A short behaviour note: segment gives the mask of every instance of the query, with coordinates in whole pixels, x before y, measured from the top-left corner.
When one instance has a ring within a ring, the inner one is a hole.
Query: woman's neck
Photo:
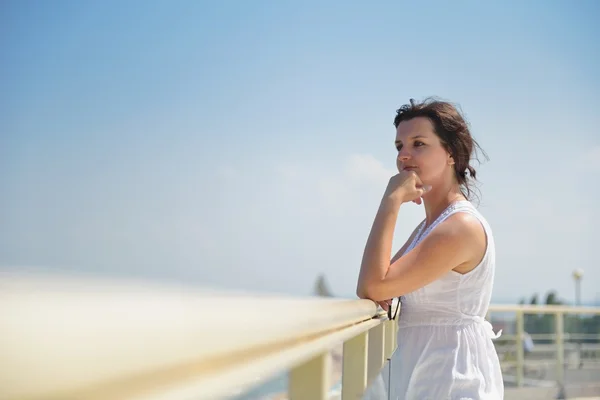
[[[426,226],[430,226],[451,203],[461,200],[466,200],[464,196],[461,192],[458,184],[453,183],[445,187],[441,186],[436,187],[434,185],[429,193],[423,198],[426,215]]]

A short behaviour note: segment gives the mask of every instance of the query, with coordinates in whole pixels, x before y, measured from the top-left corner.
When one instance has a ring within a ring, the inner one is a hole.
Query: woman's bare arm
[[[390,262],[390,266],[392,264],[402,256],[405,252],[414,239],[419,229],[423,223],[420,223],[413,231],[406,242],[404,244],[400,249],[392,258]]]
[[[481,256],[481,237],[483,228],[478,220],[474,216],[464,213],[458,213],[449,217],[439,225],[413,249],[386,267],[385,274],[379,263],[379,257],[367,258],[364,268],[363,280],[360,284],[361,297],[368,298],[378,302],[412,292],[432,282],[457,267],[470,265],[474,266]],[[378,251],[384,247],[376,243],[373,247]],[[382,229],[378,239],[385,233],[387,229]]]
[[[390,265],[391,265],[403,255],[406,251],[408,247],[414,239],[418,231],[422,224],[421,222],[413,231],[407,240],[397,253],[391,258]],[[386,300],[380,301],[376,301],[385,311],[387,311],[391,304],[392,298]]]

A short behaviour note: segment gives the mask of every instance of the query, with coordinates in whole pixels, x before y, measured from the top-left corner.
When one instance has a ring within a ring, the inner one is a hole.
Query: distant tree
[[[556,291],[550,291],[547,293],[545,305],[560,305],[564,303],[559,299],[557,294]]]
[[[322,274],[320,275],[319,275],[315,283],[314,289],[314,293],[316,296],[325,297],[333,297],[333,295],[326,281],[326,277]]]
[[[538,303],[538,295],[537,293],[533,295],[530,301],[530,304],[533,305],[537,305]]]

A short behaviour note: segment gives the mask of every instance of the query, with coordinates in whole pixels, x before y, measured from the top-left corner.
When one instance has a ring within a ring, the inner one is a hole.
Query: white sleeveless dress
[[[400,400],[436,400],[481,399],[490,400],[503,399],[504,387],[499,361],[492,340],[496,337],[489,322],[485,320],[492,292],[495,266],[495,248],[492,232],[488,223],[469,201],[461,201],[452,204],[424,231],[425,222],[421,223],[415,238],[406,251],[407,253],[443,221],[454,213],[465,212],[474,216],[481,222],[487,236],[487,247],[482,262],[469,273],[463,274],[452,271],[428,285],[402,297],[399,318],[398,347],[392,358],[389,377],[391,381],[389,398]],[[375,386],[387,387],[388,375],[384,372],[379,380]]]

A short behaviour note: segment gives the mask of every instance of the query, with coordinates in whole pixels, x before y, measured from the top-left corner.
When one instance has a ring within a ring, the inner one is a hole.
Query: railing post
[[[385,359],[384,349],[385,333],[384,324],[382,323],[370,329],[368,337],[368,362],[367,387],[377,376],[384,365]]]
[[[292,369],[289,378],[289,386],[288,390],[290,400],[326,400],[328,397],[328,392],[330,387],[331,365],[331,359],[329,353],[325,352],[302,364]]]
[[[516,312],[516,381],[517,387],[523,387],[524,367],[524,350],[523,346],[524,320],[524,313],[522,309],[518,309]]]
[[[342,400],[354,400],[362,398],[367,387],[368,347],[368,332],[364,332],[346,341],[343,346],[342,389]]]
[[[555,316],[556,360],[556,373],[558,386],[561,388],[564,386],[564,314],[561,312],[556,312]]]
[[[393,346],[395,351],[398,345],[398,329],[399,329],[397,321],[394,321],[393,328]]]
[[[393,320],[389,320],[384,322],[385,328],[385,348],[384,355],[386,360],[389,360],[394,352],[395,348],[395,331],[394,326],[397,322]]]
[[[386,341],[390,347],[389,352],[386,352],[386,357],[388,361],[388,372],[387,389],[387,396],[388,400],[392,400],[392,377],[393,373],[392,368],[392,358],[395,351],[397,347],[398,324],[396,320],[391,320],[386,322]]]

